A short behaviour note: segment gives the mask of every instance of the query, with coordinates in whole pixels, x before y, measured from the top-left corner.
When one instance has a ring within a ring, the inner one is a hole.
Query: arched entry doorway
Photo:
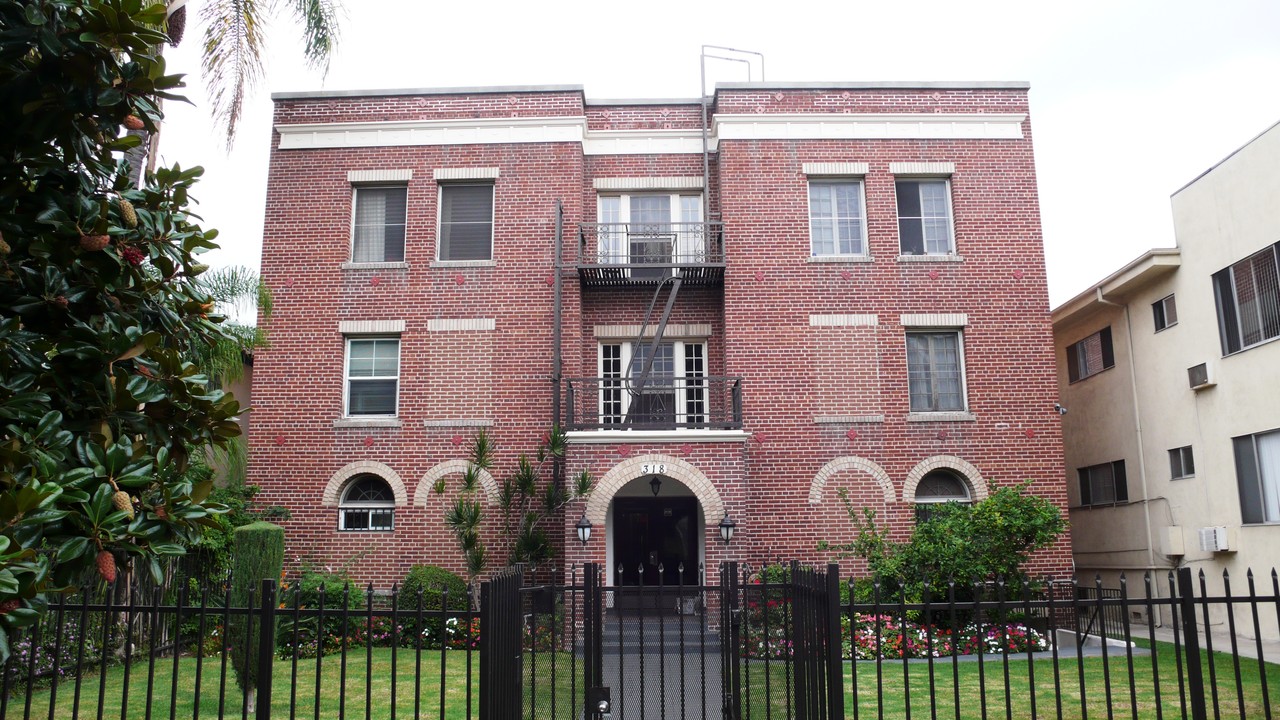
[[[698,584],[697,570],[702,557],[702,541],[703,531],[698,500],[684,485],[667,476],[653,474],[637,478],[620,489],[611,503],[611,568],[614,585],[655,587],[661,585],[672,587],[682,584]]]

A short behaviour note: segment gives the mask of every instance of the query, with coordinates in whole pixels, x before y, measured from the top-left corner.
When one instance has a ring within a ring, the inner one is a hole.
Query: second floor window
[[[811,249],[811,256],[867,255],[866,239],[865,216],[863,208],[863,186],[861,181],[814,181],[809,183],[809,202]]]
[[[650,350],[649,344],[612,343],[600,345],[601,386],[600,391],[600,423],[605,426],[669,429],[705,426],[708,416],[706,375],[707,363],[705,342],[661,342],[654,351],[647,375],[643,374]]]
[[[478,184],[445,184],[440,186],[439,240],[438,259],[442,261],[485,261],[493,259],[494,197],[494,185],[490,183]]]
[[[901,255],[946,255],[954,253],[949,184],[948,179],[932,180],[900,180],[896,182],[896,189]]]
[[[1108,505],[1128,502],[1126,473],[1124,460],[1110,462],[1078,469],[1081,506],[1098,505]]]
[[[347,341],[347,384],[346,415],[351,417],[370,416],[395,416],[397,412],[399,363],[399,338],[352,338]]]
[[[960,332],[956,331],[907,332],[907,352],[908,380],[911,412],[940,412],[965,410]]]
[[[352,262],[361,263],[404,262],[407,191],[407,187],[359,187],[354,190],[354,204]]]
[[[1109,326],[1067,347],[1066,356],[1069,381],[1073,383],[1113,367],[1115,363],[1112,341],[1111,329]]]

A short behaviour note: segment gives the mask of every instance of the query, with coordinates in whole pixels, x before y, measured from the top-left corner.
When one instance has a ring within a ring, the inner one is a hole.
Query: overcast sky
[[[188,94],[197,107],[169,103],[161,144],[162,160],[207,168],[195,193],[206,227],[218,227],[223,248],[208,257],[212,265],[259,264],[271,119],[271,91],[551,84],[582,84],[589,99],[698,97],[699,53],[703,43],[760,51],[768,81],[1018,80],[1031,82],[1031,110],[1052,306],[1059,305],[1151,247],[1175,246],[1168,196],[1280,119],[1280,3],[1275,0],[1163,1],[1079,0],[1070,4],[1017,1],[867,3],[854,0],[803,3],[697,2],[428,3],[404,0],[346,0],[339,47],[326,78],[305,68],[292,18],[282,13],[268,28],[267,76],[248,103],[234,149],[229,155],[210,117],[197,57],[202,29],[196,21],[181,48],[167,51],[170,72],[188,72]],[[745,65],[713,61],[708,80],[746,80]],[[194,14],[207,0],[190,0]]]

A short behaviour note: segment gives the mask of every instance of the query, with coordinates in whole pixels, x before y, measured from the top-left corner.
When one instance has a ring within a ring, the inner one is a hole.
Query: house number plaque
[[[641,471],[640,475],[661,474],[666,474],[667,468],[666,463],[646,463],[641,466]]]

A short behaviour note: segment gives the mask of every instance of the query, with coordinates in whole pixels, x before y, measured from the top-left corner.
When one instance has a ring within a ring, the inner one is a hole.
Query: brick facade
[[[497,483],[553,424],[557,201],[563,205],[561,372],[566,379],[598,377],[599,343],[635,340],[597,337],[601,329],[642,324],[654,286],[586,287],[577,273],[579,224],[599,222],[597,197],[613,193],[697,194],[707,185],[703,219],[724,223],[723,280],[681,289],[668,323],[706,344],[705,374],[741,377],[742,429],[661,432],[571,431],[567,471],[590,470],[600,483],[594,496],[564,509],[560,543],[566,562],[615,561],[611,498],[635,495],[645,460],[666,465],[663,492],[698,498],[701,560],[826,559],[816,544],[851,540],[839,488],[905,535],[914,521],[914,489],[925,473],[942,467],[965,480],[974,498],[994,484],[1031,480],[1033,490],[1066,508],[1061,435],[1026,87],[1018,85],[840,85],[822,88],[731,84],[717,89],[710,112],[712,148],[704,181],[698,102],[596,104],[569,88],[277,96],[261,275],[275,296],[270,347],[256,355],[250,432],[250,480],[261,487],[260,504],[287,506],[288,560],[345,568],[360,580],[390,587],[415,563],[462,569],[462,558],[441,519],[474,431],[484,426],[495,442]],[[342,322],[401,321],[397,412],[394,418],[344,418],[345,346]],[[492,263],[438,263],[439,169],[494,171]],[[353,171],[399,171],[407,190],[404,262],[352,266]],[[865,186],[866,257],[811,258],[808,182],[851,167]],[[961,332],[965,402],[962,412],[911,413],[905,332],[942,326]],[[954,248],[944,255],[900,256],[895,178],[947,178]],[[358,462],[385,468],[396,499],[394,532],[339,531],[337,503]],[[1031,561],[1034,573],[1069,573],[1070,541],[1066,538]],[[739,524],[733,544],[721,544],[716,526],[725,511]],[[597,530],[585,549],[576,541],[573,525],[585,513]],[[678,191],[644,189],[653,178],[682,185]],[[497,515],[488,488],[479,493],[491,518]],[[497,522],[489,522],[488,539],[499,544]]]

